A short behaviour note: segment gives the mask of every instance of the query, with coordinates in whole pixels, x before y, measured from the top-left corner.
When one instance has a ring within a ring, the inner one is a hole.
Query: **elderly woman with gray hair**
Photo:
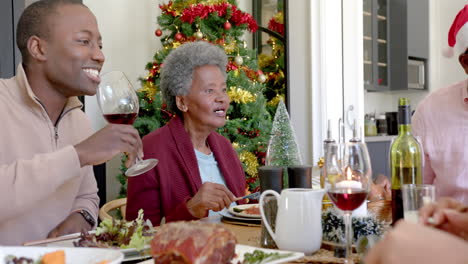
[[[144,158],[157,158],[160,162],[154,169],[140,176],[128,178],[127,207],[126,216],[128,220],[136,218],[140,208],[144,209],[144,216],[158,226],[164,216],[166,221],[191,220],[202,218],[231,205],[237,196],[242,196],[245,191],[245,178],[243,169],[235,151],[228,140],[215,131],[225,125],[230,100],[227,93],[226,80],[227,57],[223,50],[209,43],[200,41],[185,44],[170,53],[165,60],[161,72],[160,88],[168,109],[176,114],[167,125],[152,132],[143,138]]]

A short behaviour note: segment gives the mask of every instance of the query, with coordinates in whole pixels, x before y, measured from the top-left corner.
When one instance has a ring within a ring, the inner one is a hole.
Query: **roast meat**
[[[163,225],[156,233],[151,243],[152,253],[155,263],[168,264],[209,264],[214,263],[218,264],[229,263],[235,254],[235,248],[237,241],[235,235],[228,229],[219,224],[206,223],[202,222],[184,222],[173,222]]]

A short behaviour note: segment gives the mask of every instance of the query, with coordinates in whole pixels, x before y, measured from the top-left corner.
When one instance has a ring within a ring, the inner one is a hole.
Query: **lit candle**
[[[351,192],[351,189],[362,189],[362,184],[361,182],[352,180],[352,172],[351,170],[348,166],[346,169],[346,180],[336,183],[336,187],[339,188],[344,188],[348,189],[348,192]],[[364,201],[363,204],[352,212],[352,215],[356,217],[362,217],[367,216],[367,201]]]
[[[361,182],[352,180],[353,174],[352,176],[352,171],[350,167],[348,167],[344,170],[346,170],[346,180],[336,183],[336,187],[339,188],[359,189],[363,188],[362,187],[362,183]]]
[[[341,181],[337,183],[336,182],[336,187],[339,188],[359,189],[362,189],[362,183],[357,181],[351,180],[343,180],[345,181]]]

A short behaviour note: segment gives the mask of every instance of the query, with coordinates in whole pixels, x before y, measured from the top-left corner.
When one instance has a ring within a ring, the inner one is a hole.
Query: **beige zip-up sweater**
[[[55,127],[44,108],[31,89],[21,63],[16,76],[10,79],[0,79],[0,245],[19,245],[27,241],[42,239],[46,238],[48,233],[74,211],[85,209],[97,219],[99,199],[97,195],[97,186],[91,166],[81,168],[78,156],[73,146],[88,137],[93,133],[88,119],[81,109],[82,105],[78,98],[70,98]]]

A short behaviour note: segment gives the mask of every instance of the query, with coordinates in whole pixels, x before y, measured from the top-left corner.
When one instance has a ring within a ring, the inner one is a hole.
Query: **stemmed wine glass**
[[[331,160],[325,161],[325,166],[330,167],[325,169],[325,188],[330,199],[336,206],[343,211],[345,227],[346,257],[346,263],[353,263],[351,247],[352,245],[353,236],[351,220],[352,211],[358,208],[365,202],[371,187],[371,173],[372,175],[370,160],[367,148],[364,142],[356,141],[352,141],[342,144],[334,143],[335,147],[329,148],[332,152],[327,155]]]
[[[109,123],[118,124],[133,124],[137,116],[139,108],[139,99],[133,87],[123,72],[117,71],[112,71],[102,75],[100,84],[97,93],[97,98],[99,106],[104,117]],[[136,163],[126,170],[125,175],[129,177],[139,175],[153,168],[157,165],[158,161],[157,159],[150,159],[142,160],[137,156]]]

